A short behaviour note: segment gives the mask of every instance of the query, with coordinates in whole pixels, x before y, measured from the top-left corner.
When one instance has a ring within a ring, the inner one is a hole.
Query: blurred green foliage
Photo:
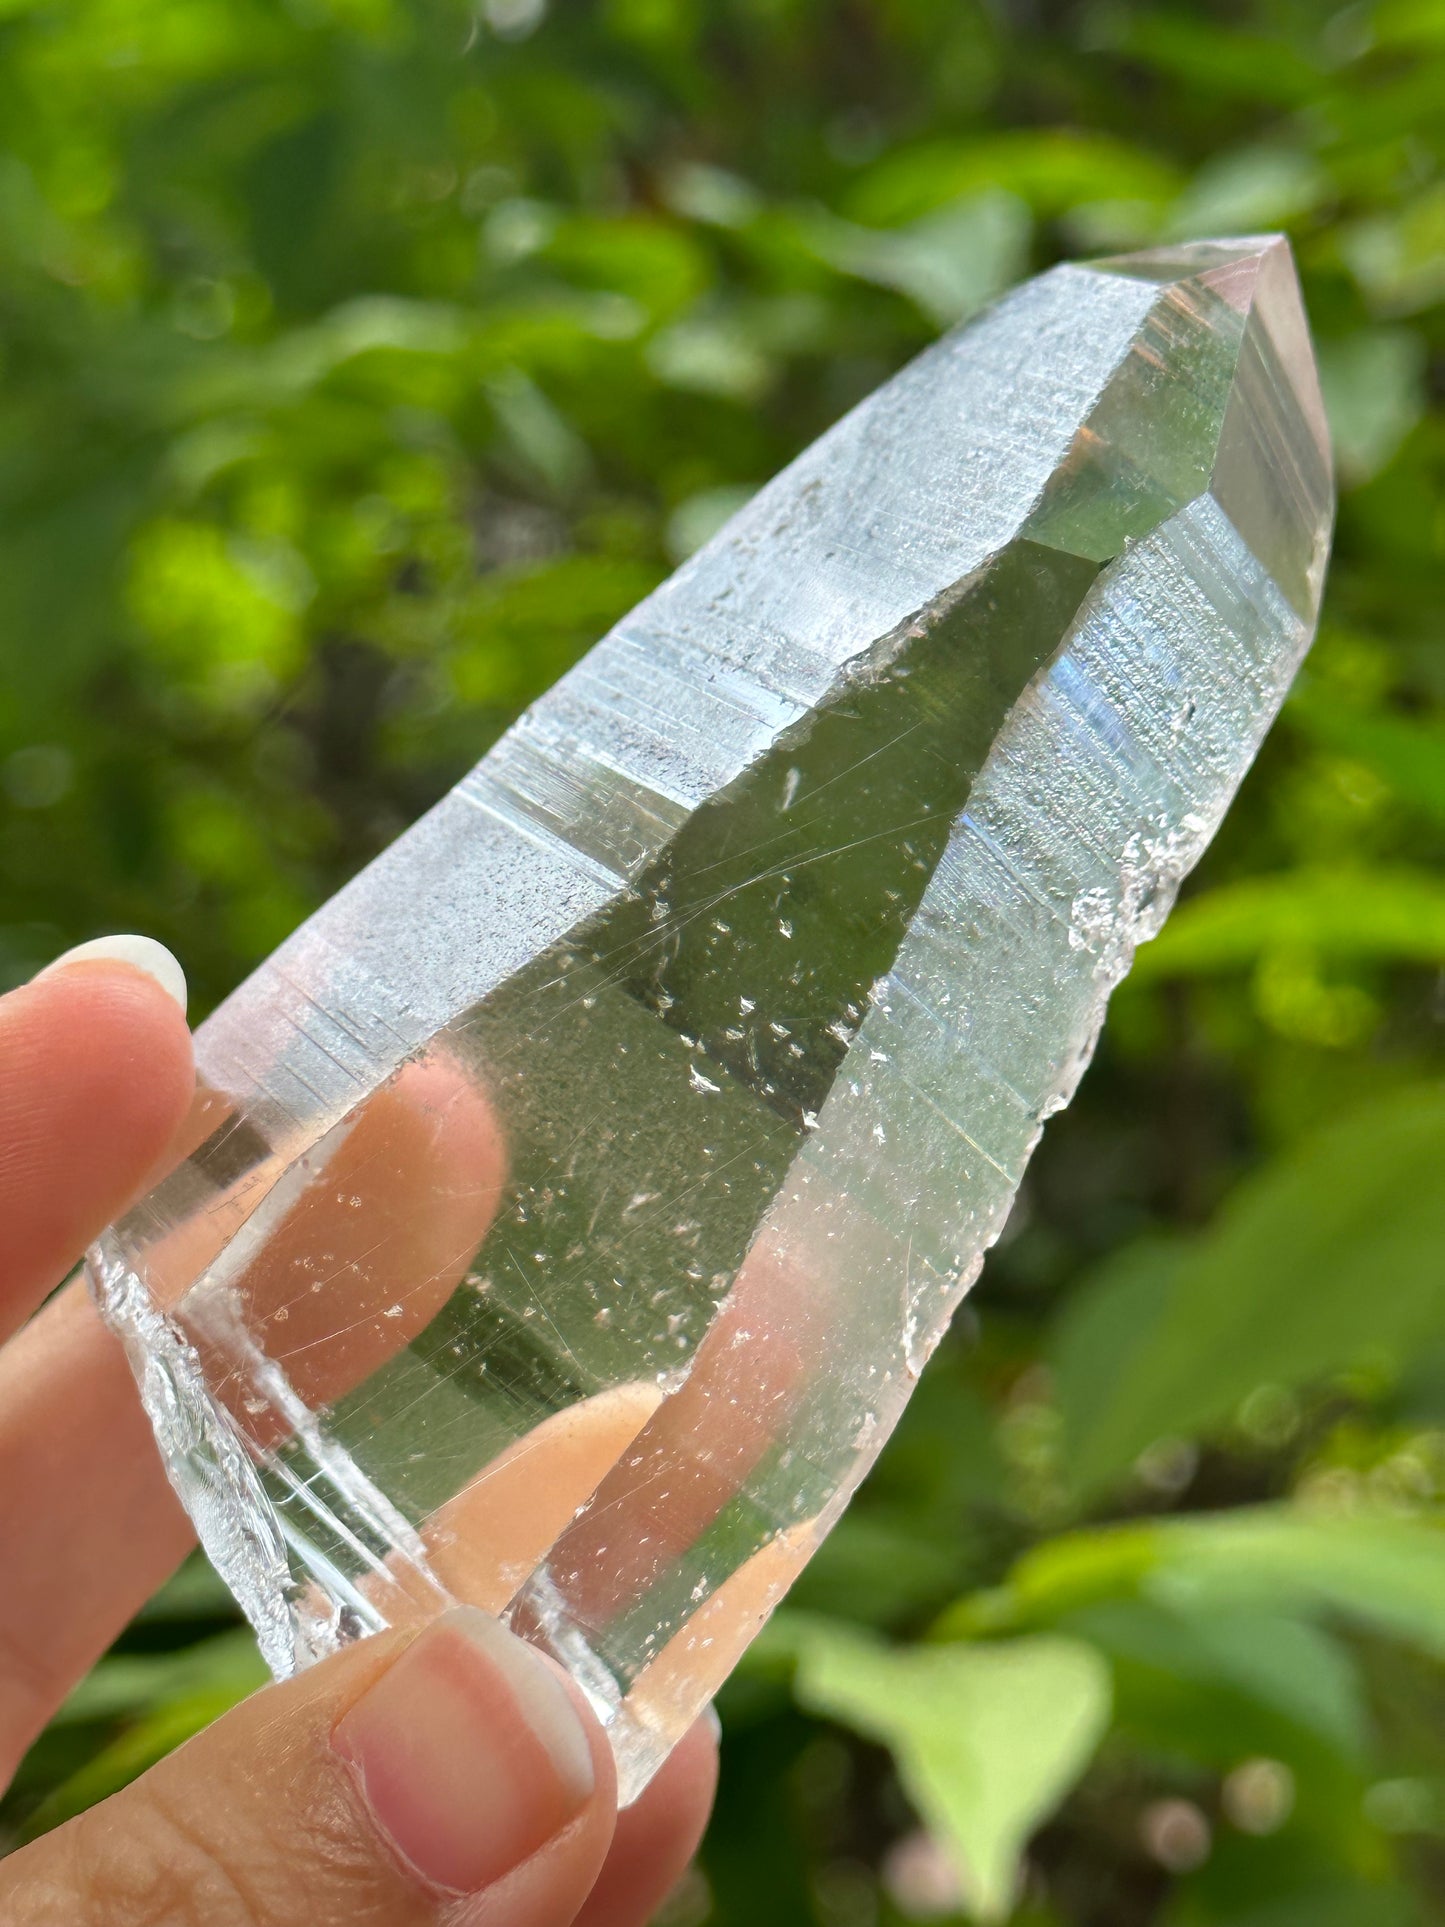
[[[866,1489],[724,1696],[725,1780],[701,1870],[670,1911],[675,1927],[883,1927],[924,1917],[1075,1927],[1407,1927],[1445,1917],[1445,1108],[1439,1069],[1445,929],[1445,419],[1439,409],[1445,280],[1445,9],[1439,0],[1160,0],[484,0],[479,12],[421,0],[0,0],[0,973],[17,982],[64,945],[110,928],[150,930],[182,954],[203,1009],[463,770],[522,706],[800,446],[946,324],[1049,259],[1195,234],[1285,226],[1294,237],[1319,343],[1344,492],[1328,609],[1311,665],[1176,919],[1117,998],[1101,1053],[1071,1113],[1052,1124],[1006,1238]],[[35,1748],[2,1814],[12,1833],[49,1826],[141,1768],[256,1681],[255,1659],[208,1574],[188,1567]]]

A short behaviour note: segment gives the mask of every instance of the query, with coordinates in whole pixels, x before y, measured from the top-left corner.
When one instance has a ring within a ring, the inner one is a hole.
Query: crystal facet
[[[1332,500],[1327,435],[1289,249],[1272,239],[1212,243],[1046,273],[936,345],[826,434],[566,676],[444,801],[306,925],[201,1028],[202,1084],[189,1159],[97,1246],[91,1265],[105,1313],[126,1338],[174,1481],[280,1673],[359,1633],[468,1599],[496,1611],[567,1664],[610,1726],[626,1792],[636,1792],[710,1696],[866,1471],[1004,1218],[1044,1120],[1068,1100],[1092,1050],[1108,995],[1215,829],[1310,641],[1326,557]]]

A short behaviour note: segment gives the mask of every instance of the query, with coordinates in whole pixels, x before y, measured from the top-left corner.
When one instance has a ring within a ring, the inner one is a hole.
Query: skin
[[[75,1283],[41,1303],[94,1236],[174,1160],[195,1088],[189,1036],[180,1009],[152,978],[127,965],[87,960],[0,998],[0,1390],[0,1544],[7,1550],[0,1599],[0,1786],[69,1690],[190,1548],[191,1531],[165,1480],[124,1359]],[[282,1686],[264,1689],[119,1795],[0,1863],[0,1918],[16,1927],[192,1927],[564,1927],[642,1927],[688,1864],[706,1820],[717,1768],[714,1735],[699,1722],[640,1801],[618,1817],[610,1756],[600,1729],[573,1692],[592,1758],[593,1790],[547,1840],[520,1844],[516,1864],[478,1893],[440,1890],[397,1851],[333,1740],[339,1723],[418,1636],[404,1631],[367,1641]],[[478,1659],[479,1705],[498,1686]]]

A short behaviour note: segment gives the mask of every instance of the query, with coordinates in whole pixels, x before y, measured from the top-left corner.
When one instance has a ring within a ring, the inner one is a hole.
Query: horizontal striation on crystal
[[[99,1299],[129,1345],[175,1483],[280,1673],[354,1636],[467,1599],[497,1612],[568,1665],[610,1727],[625,1791],[636,1793],[711,1695],[866,1472],[1003,1220],[1046,1118],[1068,1101],[1093,1049],[1108,996],[1214,832],[1312,636],[1333,512],[1329,454],[1307,329],[1286,244],[1274,238],[1208,243],[1046,273],[937,344],[827,433],[564,678],[442,803],[308,923],[202,1027],[192,1154],[92,1254]]]

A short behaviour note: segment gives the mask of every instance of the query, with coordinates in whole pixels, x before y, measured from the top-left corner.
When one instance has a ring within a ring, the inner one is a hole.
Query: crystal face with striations
[[[568,1665],[610,1728],[626,1794],[637,1791],[711,1695],[867,1470],[1005,1215],[1044,1120],[1068,1100],[1092,1050],[1108,995],[1216,828],[1312,636],[1333,499],[1324,418],[1288,247],[1264,238],[1054,269],[937,344],[825,435],[565,677],[445,800],[297,933],[202,1028],[190,1157],[91,1254],[100,1303],[127,1341],[172,1477],[279,1673],[362,1633],[469,1600],[497,1612]]]

